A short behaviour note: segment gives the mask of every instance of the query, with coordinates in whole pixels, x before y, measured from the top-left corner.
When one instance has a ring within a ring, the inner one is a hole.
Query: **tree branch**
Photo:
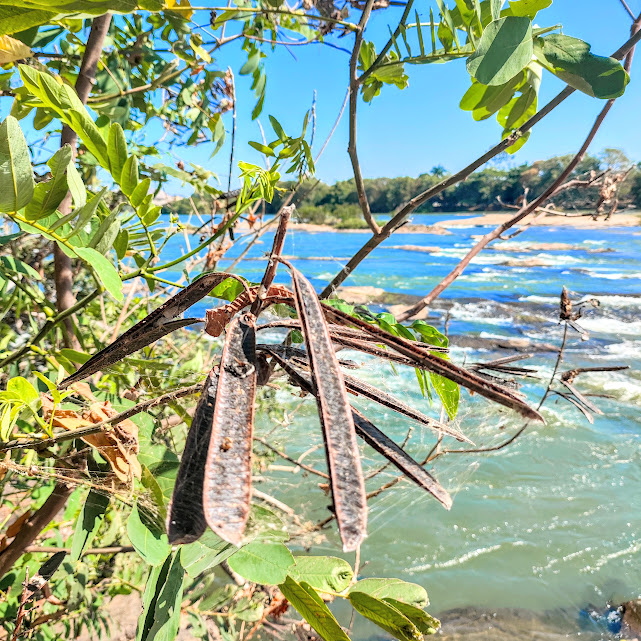
[[[0,554],[0,579],[4,576],[13,566],[35,539],[63,507],[74,488],[63,483],[57,483],[52,492],[41,507],[25,522],[12,542]]]
[[[567,179],[583,159],[607,115],[614,104],[615,100],[611,98],[606,104],[597,117],[581,148],[559,176],[540,196],[524,207],[516,215],[481,238],[477,243],[447,276],[423,299],[403,312],[397,319],[401,322],[408,320],[430,305],[437,297],[459,277],[474,258],[490,243],[499,237],[506,231],[534,212],[564,187]],[[634,51],[634,46],[627,54],[625,64],[625,70],[629,72]],[[635,21],[632,30],[632,36],[638,35],[639,22]]]
[[[359,81],[357,73],[357,66],[363,39],[363,32],[371,13],[374,0],[368,0],[359,23],[359,29],[356,33],[354,46],[350,60],[349,109],[349,135],[348,152],[354,173],[355,185],[360,205],[365,221],[375,235],[380,233],[380,228],[372,216],[364,185],[357,152],[357,112]]]
[[[81,101],[86,104],[92,87],[95,82],[95,76],[98,62],[102,53],[104,43],[111,21],[111,14],[106,14],[93,20],[75,87],[77,93]],[[62,312],[74,306],[76,301],[73,291],[73,273],[71,257],[64,253],[58,245],[54,244],[53,248],[54,256],[54,276],[57,310]],[[75,158],[77,147],[77,133],[65,124],[62,129],[60,147],[69,144]],[[64,319],[64,328],[63,335],[67,345],[80,349],[80,345],[74,334],[74,325],[70,315]],[[72,198],[69,191],[58,208],[62,216],[68,215],[72,209]]]
[[[409,215],[417,208],[446,189],[464,180],[480,167],[515,143],[523,134],[530,130],[567,98],[575,92],[574,88],[567,86],[560,93],[540,110],[518,130],[495,146],[479,158],[457,173],[418,195],[400,207],[389,222],[384,226],[378,234],[374,234],[331,281],[320,294],[320,298],[326,298],[333,293],[365,258],[404,223]],[[630,52],[641,38],[641,31],[637,31],[620,49],[611,56],[620,60]]]

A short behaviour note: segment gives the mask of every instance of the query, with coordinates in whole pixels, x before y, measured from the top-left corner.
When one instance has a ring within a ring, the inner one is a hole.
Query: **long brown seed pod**
[[[344,375],[347,390],[353,394],[363,396],[381,405],[389,408],[435,431],[452,437],[461,442],[466,442],[472,444],[474,443],[461,432],[445,424],[430,417],[415,409],[393,396],[357,378],[348,375]]]
[[[205,473],[205,467],[212,428],[218,381],[217,368],[211,370],[203,386],[200,398],[196,407],[187,437],[168,512],[167,523],[168,538],[171,544],[188,543],[195,541],[204,533],[207,527],[203,507],[203,488]]]
[[[353,416],[357,434],[374,449],[381,454],[410,479],[427,491],[442,504],[448,511],[452,505],[452,498],[436,479],[431,475],[399,446],[382,432],[357,410],[353,408]]]
[[[356,434],[383,456],[415,483],[430,493],[449,510],[452,504],[452,499],[446,490],[417,462],[398,445],[377,428],[356,409],[350,406]],[[290,376],[293,382],[302,389],[310,393],[314,393],[312,383],[308,376],[291,362],[278,353],[273,352],[272,356]]]
[[[313,386],[323,430],[335,512],[344,550],[349,551],[356,549],[366,535],[367,511],[364,482],[356,439],[354,424],[341,369],[334,351],[324,314],[313,286],[292,265],[285,263],[291,271],[296,307],[301,324],[309,357]]]
[[[255,318],[250,314],[243,314],[228,325],[226,339],[221,358],[215,406],[213,415],[211,437],[204,472],[203,505],[206,521],[213,531],[224,540],[237,545],[241,542],[249,514],[251,497],[251,462],[255,398],[257,378],[255,339]]]
[[[346,390],[356,396],[362,396],[409,418],[435,431],[452,437],[461,442],[474,443],[458,430],[426,415],[395,397],[353,376],[343,374]],[[293,361],[295,365],[306,370],[310,369],[307,357],[307,353],[297,348],[258,344],[256,349],[272,354],[276,352],[284,359]],[[340,364],[344,366],[344,362],[339,360]]]
[[[210,273],[202,276],[173,296],[138,323],[121,335],[115,341],[93,356],[76,372],[65,379],[58,385],[58,389],[63,389],[117,362],[177,329],[201,322],[203,319],[186,319],[174,320],[183,312],[209,294],[212,289],[228,278],[238,278],[228,273]]]
[[[322,304],[326,315],[337,323],[347,325],[355,325],[377,340],[413,360],[416,366],[422,366],[431,371],[447,378],[493,401],[515,410],[525,417],[544,422],[542,416],[525,402],[500,386],[490,382],[456,365],[452,362],[425,352],[417,348],[412,342],[405,339],[391,334],[378,327],[344,313],[325,304]]]

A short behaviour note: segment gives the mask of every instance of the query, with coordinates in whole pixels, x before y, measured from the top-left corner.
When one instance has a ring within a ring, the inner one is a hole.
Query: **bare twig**
[[[333,293],[365,258],[404,223],[409,215],[417,208],[446,189],[464,180],[484,164],[512,145],[524,134],[529,131],[567,98],[576,91],[571,87],[567,86],[561,92],[540,110],[518,130],[495,146],[476,160],[457,173],[411,199],[399,208],[388,223],[382,228],[378,234],[374,234],[348,262],[345,266],[330,282],[321,293],[321,298],[326,298]],[[632,37],[619,49],[611,56],[620,60],[630,52],[641,38],[641,31],[636,31]]]
[[[358,61],[363,39],[363,32],[370,16],[374,0],[367,0],[359,24],[359,29],[356,33],[354,46],[350,60],[349,119],[349,137],[348,150],[353,170],[357,194],[364,219],[372,231],[377,236],[380,232],[380,228],[372,216],[363,181],[357,151],[357,112],[359,83],[357,71]]]
[[[90,426],[64,432],[49,438],[27,441],[18,439],[0,445],[0,452],[25,448],[37,449],[46,448],[58,443],[88,436],[105,430],[105,425],[113,426],[135,415],[151,408],[180,398],[198,393],[202,388],[202,384],[198,384],[179,389],[147,401],[142,402],[108,419]]]

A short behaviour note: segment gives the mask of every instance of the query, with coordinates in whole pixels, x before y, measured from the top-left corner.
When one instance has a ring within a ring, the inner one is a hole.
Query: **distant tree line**
[[[520,204],[527,190],[527,198],[531,201],[544,191],[560,174],[572,156],[556,156],[549,159],[507,168],[491,166],[475,173],[466,180],[446,190],[417,209],[419,213],[470,211],[495,211]],[[311,177],[300,186],[294,200],[300,218],[305,222],[333,224],[339,228],[364,227],[353,180],[338,181],[331,186]],[[372,213],[380,215],[388,214],[401,204],[441,181],[449,172],[441,166],[436,166],[430,172],[421,174],[416,178],[406,177],[365,179],[365,185]],[[614,174],[629,172],[619,188],[619,208],[632,207],[641,208],[641,163],[635,164],[618,149],[607,149],[597,156],[586,156],[569,179],[584,181],[608,170]],[[600,187],[579,185],[559,193],[552,201],[555,208],[564,211],[594,209],[600,198]],[[191,214],[195,208],[202,213],[210,212],[213,202],[212,197],[195,195],[192,204],[186,199],[172,203],[169,208],[180,214]],[[295,184],[283,181],[271,204],[266,202],[264,212],[268,214],[276,212]]]

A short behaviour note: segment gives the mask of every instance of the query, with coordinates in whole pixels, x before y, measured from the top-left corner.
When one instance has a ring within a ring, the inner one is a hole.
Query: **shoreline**
[[[489,212],[481,215],[469,214],[469,217],[465,214],[428,224],[430,214],[422,214],[421,217],[425,218],[426,223],[409,223],[396,230],[402,233],[443,235],[451,234],[450,228],[499,226],[514,216],[515,212]],[[641,227],[641,213],[616,213],[609,220],[601,219],[595,220],[589,216],[573,216],[549,215],[538,219],[534,214],[525,218],[519,226],[528,225],[539,227],[562,227],[578,229],[607,229],[617,227]],[[358,229],[339,229],[331,225],[325,224],[302,223],[292,221],[291,229],[296,231],[312,233],[353,233],[372,234],[368,228]],[[247,224],[242,222],[238,225],[239,229],[250,228]]]

